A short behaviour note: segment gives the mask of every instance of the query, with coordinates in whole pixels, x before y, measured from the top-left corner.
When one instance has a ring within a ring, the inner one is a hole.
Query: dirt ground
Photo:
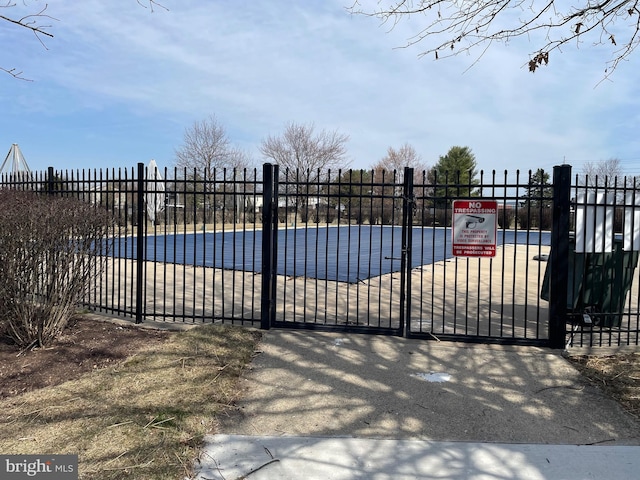
[[[620,403],[624,409],[640,420],[640,353],[630,353],[611,356],[585,356],[573,357],[569,359],[578,370],[595,385],[599,387],[603,392]]]
[[[62,383],[68,380],[80,377],[83,373],[108,366],[123,360],[151,342],[162,342],[172,334],[168,332],[125,326],[80,317],[71,321],[55,345],[49,348],[21,351],[5,339],[0,338],[0,398],[16,396],[29,391]],[[626,354],[604,357],[574,357],[569,359],[582,374],[616,400],[631,414],[640,419],[640,354]]]
[[[15,396],[30,391],[57,384],[80,377],[83,373],[119,362],[135,353],[138,349],[152,342],[161,342],[168,338],[168,332],[130,327],[125,327],[108,322],[103,322],[80,317],[72,320],[56,343],[52,347],[21,351],[6,338],[0,337],[0,398]]]

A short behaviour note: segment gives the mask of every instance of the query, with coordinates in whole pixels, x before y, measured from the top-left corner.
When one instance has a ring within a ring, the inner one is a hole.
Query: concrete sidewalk
[[[558,352],[532,347],[511,347],[430,342],[393,337],[277,330],[267,332],[250,370],[242,381],[244,392],[236,410],[219,426],[225,435],[209,437],[202,458],[201,478],[237,478],[273,459],[279,459],[252,474],[251,478],[599,478],[597,467],[610,478],[625,478],[630,468],[636,478],[640,468],[640,424],[584,379]],[[227,473],[219,470],[224,462]]]
[[[597,479],[636,480],[640,471],[640,447],[624,446],[590,446],[470,443],[466,442],[435,442],[415,440],[386,440],[353,438],[271,437],[216,435],[207,438],[207,447],[202,456],[202,469],[198,478],[202,480],[228,480],[249,479],[253,480],[344,479],[406,480],[413,479],[471,479],[572,480]]]

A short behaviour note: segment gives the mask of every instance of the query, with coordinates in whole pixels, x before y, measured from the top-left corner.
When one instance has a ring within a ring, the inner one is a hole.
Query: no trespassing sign
[[[497,200],[454,200],[453,205],[452,242],[453,255],[467,257],[492,257],[496,255],[497,222]]]

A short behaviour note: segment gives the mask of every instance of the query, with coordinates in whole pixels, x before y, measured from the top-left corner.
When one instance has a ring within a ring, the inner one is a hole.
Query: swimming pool
[[[292,228],[277,231],[277,274],[291,276],[305,276],[319,279],[354,283],[365,279],[400,270],[401,244],[401,227],[387,226],[351,225],[351,226]],[[146,261],[153,261],[256,272],[261,272],[262,254],[262,231],[239,230],[224,232],[205,232],[181,234],[151,235],[147,237],[145,255]],[[452,257],[451,246],[451,232],[450,228],[425,227],[413,227],[411,266],[415,267],[440,261]],[[497,236],[498,245],[512,244],[550,245],[550,232],[499,230]],[[135,258],[136,253],[135,242],[130,238],[117,241],[112,254],[117,257]]]

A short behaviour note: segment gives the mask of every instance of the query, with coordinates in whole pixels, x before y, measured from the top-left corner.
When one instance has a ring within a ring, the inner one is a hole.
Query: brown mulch
[[[71,320],[55,344],[50,347],[22,351],[7,338],[0,337],[0,399],[18,395],[30,391],[58,384],[74,379],[91,370],[107,367],[123,360],[151,343],[160,343],[168,338],[170,332],[118,325],[118,324],[79,317]]]

